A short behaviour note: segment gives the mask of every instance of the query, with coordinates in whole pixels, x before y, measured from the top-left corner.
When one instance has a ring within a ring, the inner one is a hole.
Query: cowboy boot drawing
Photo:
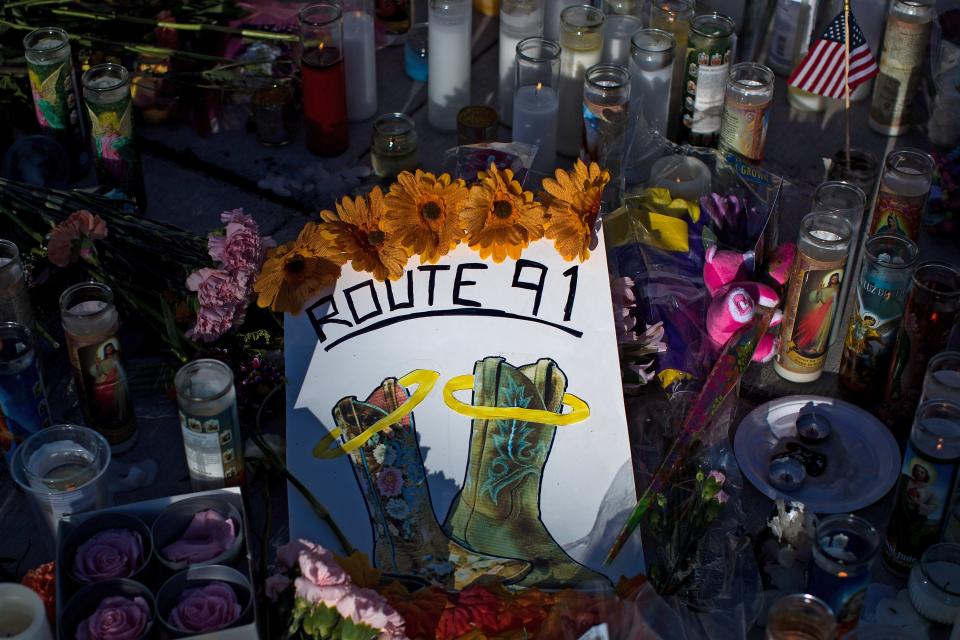
[[[533,569],[518,585],[545,588],[560,588],[600,581],[609,586],[605,577],[575,562],[555,541],[540,519],[540,486],[544,468],[554,439],[556,427],[517,419],[486,419],[474,418],[472,425],[468,464],[463,487],[453,502],[443,528],[454,540],[480,552],[525,559],[533,563]],[[560,413],[566,386],[566,377],[553,360],[543,358],[534,364],[516,368],[498,357],[489,357],[475,364],[473,406],[516,407]]]
[[[418,443],[412,413],[375,435],[360,447],[349,453],[355,475],[364,496],[374,532],[374,565],[388,572],[416,576],[449,588],[459,589],[485,582],[515,583],[529,573],[531,565],[524,561],[475,553],[451,540],[443,533],[433,511],[422,458]],[[342,429],[345,440],[353,438],[403,404],[410,396],[395,378],[387,378],[364,402],[352,397],[342,398],[333,409],[334,422]]]

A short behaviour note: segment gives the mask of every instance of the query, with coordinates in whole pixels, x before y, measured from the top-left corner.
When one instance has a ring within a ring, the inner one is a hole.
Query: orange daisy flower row
[[[508,258],[517,259],[530,243],[546,236],[566,260],[585,260],[590,255],[603,189],[611,177],[595,163],[588,165],[578,160],[571,171],[556,170],[554,177],[544,179],[540,201],[522,187],[509,169],[501,170],[494,165],[479,174],[479,181],[468,188],[463,180],[421,171],[401,173],[386,195],[376,186],[367,197],[343,198],[334,211],[321,211],[321,223],[308,223],[295,241],[270,250],[254,287],[258,295],[258,305],[279,312],[298,313],[306,301],[340,278],[341,266],[349,261],[354,269],[371,273],[377,280],[400,279],[411,256],[418,255],[422,263],[434,263],[464,241],[484,259],[491,258],[498,263]]]

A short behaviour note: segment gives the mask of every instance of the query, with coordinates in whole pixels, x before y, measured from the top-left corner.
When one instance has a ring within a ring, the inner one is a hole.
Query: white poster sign
[[[287,453],[288,466],[324,504],[352,543],[387,573],[410,574],[457,589],[490,575],[509,584],[550,588],[593,582],[600,586],[644,571],[638,532],[610,568],[602,561],[636,500],[604,249],[602,242],[585,263],[564,261],[547,240],[532,243],[520,258],[494,265],[463,244],[432,266],[412,260],[401,280],[381,283],[346,266],[334,290],[306,307],[300,315],[286,317]],[[333,538],[300,495],[290,489],[290,533],[336,547]]]

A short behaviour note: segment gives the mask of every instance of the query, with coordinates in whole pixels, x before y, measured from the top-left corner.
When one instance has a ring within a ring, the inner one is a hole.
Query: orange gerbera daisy
[[[421,262],[434,263],[458,244],[462,236],[462,231],[459,225],[459,213],[469,193],[462,180],[452,180],[447,173],[437,177],[432,174],[417,170],[415,174],[401,172],[385,199],[386,209],[383,225],[385,231],[395,236],[410,254],[419,254]]]
[[[610,174],[595,163],[585,164],[578,159],[571,171],[555,170],[555,179],[544,178],[542,185],[547,197],[547,220],[545,224],[545,237],[554,240],[556,249],[568,261],[578,257],[582,261],[587,260],[594,238],[594,228],[600,209],[603,190],[610,179]]]
[[[296,240],[269,250],[264,263],[254,285],[254,290],[258,295],[257,304],[261,307],[269,307],[276,312],[299,313],[304,303],[325,288],[335,283],[341,272],[342,256],[318,224],[310,222],[303,229]]]
[[[485,259],[491,256],[497,264],[501,262],[508,256],[516,260],[529,243],[543,237],[544,208],[529,191],[524,191],[518,181],[513,180],[513,172],[508,169],[501,171],[492,163],[488,171],[479,173],[480,181],[470,188],[468,201],[460,213],[460,218],[469,246],[479,250],[480,257]]]
[[[388,233],[383,229],[384,195],[378,186],[369,193],[369,200],[361,196],[354,199],[345,196],[336,207],[338,212],[324,211],[320,214],[324,222],[324,232],[351,263],[354,270],[370,272],[377,280],[398,279],[403,274],[409,255],[393,234]]]

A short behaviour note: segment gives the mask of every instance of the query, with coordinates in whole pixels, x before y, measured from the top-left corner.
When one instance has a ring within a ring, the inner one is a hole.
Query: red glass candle
[[[311,152],[324,156],[336,156],[346,151],[349,145],[346,99],[346,89],[343,56],[341,10],[335,2],[321,2],[304,7],[299,13],[302,50],[301,67],[304,102],[305,130],[307,147]]]

